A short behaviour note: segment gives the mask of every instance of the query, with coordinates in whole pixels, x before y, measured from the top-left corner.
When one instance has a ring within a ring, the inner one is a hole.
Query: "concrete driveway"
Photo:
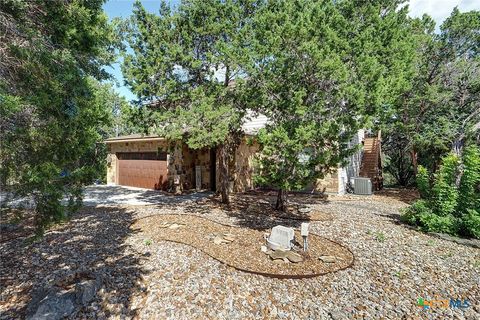
[[[185,195],[173,195],[160,191],[131,187],[108,185],[93,185],[85,187],[83,204],[86,206],[107,205],[142,205],[165,204],[177,204],[198,200],[207,197],[213,193],[211,192],[196,192]]]

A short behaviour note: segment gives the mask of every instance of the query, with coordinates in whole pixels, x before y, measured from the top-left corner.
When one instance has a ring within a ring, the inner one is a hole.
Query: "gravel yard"
[[[138,218],[164,214],[184,214],[197,215],[224,224],[259,230],[279,224],[298,227],[301,221],[266,215],[243,215],[237,210],[228,210],[202,205],[202,199],[168,204],[158,203],[146,206],[124,206],[86,207],[70,221],[48,232],[41,241],[24,247],[22,237],[0,243],[1,260],[0,273],[2,288],[0,303],[0,319],[9,319],[23,316],[33,288],[77,270],[91,270],[102,275],[103,285],[94,301],[71,317],[78,318],[116,318],[122,315],[144,319],[241,319],[254,318],[331,319],[359,318],[376,319],[455,318],[478,319],[480,315],[480,249],[467,246],[429,236],[408,228],[398,222],[399,209],[407,205],[397,200],[370,198],[359,198],[346,199],[339,197],[327,202],[319,202],[308,204],[318,212],[328,213],[331,219],[311,222],[311,231],[321,236],[339,243],[351,250],[356,258],[351,268],[310,279],[276,279],[242,272],[221,263],[199,250],[184,244],[153,240],[142,228],[134,227]],[[435,307],[426,311],[417,306],[417,298],[432,299],[468,299],[471,306],[463,309]]]

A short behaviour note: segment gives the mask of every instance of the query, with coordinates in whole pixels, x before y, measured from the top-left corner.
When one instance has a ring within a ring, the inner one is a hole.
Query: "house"
[[[195,150],[190,149],[187,145],[181,142],[175,142],[176,148],[164,138],[157,136],[144,136],[139,134],[112,138],[105,140],[108,149],[107,164],[107,183],[112,184],[164,190],[206,189],[216,191],[219,184],[217,153],[215,148]],[[360,130],[351,141],[351,145],[364,144],[363,149],[349,158],[348,166],[335,168],[330,174],[308,187],[305,191],[313,191],[344,194],[346,190],[347,182],[353,177],[361,176],[370,177],[375,188],[381,188],[381,179],[380,136],[374,137],[367,137],[364,130]],[[230,164],[230,171],[231,175],[230,188],[232,192],[241,192],[255,188],[253,180],[254,166],[254,157],[259,148],[254,138],[259,129],[265,126],[267,120],[265,116],[255,116],[251,115],[242,128],[245,134],[238,147]]]

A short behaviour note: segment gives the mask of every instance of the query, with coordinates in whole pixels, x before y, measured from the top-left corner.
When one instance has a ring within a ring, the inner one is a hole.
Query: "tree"
[[[115,91],[111,82],[100,82],[90,79],[93,93],[93,102],[99,106],[103,106],[106,112],[107,119],[105,119],[105,124],[98,129],[103,138],[114,137],[137,133],[142,129],[135,121],[135,116],[138,111],[136,107],[132,106],[126,99]]]
[[[466,140],[473,138],[478,138],[478,124],[480,120],[480,105],[479,84],[480,78],[479,57],[478,53],[479,49],[480,12],[476,11],[461,13],[456,7],[449,18],[445,20],[440,29],[441,33],[437,35],[434,31],[435,23],[426,15],[414,25],[412,42],[416,48],[417,52],[414,64],[415,72],[410,79],[410,85],[393,105],[391,111],[386,113],[390,118],[383,121],[386,133],[391,132],[395,135],[401,134],[405,137],[402,149],[408,149],[411,162],[415,175],[419,162],[434,172],[439,165],[441,157],[453,150],[457,155],[461,155]]]
[[[65,218],[81,204],[81,186],[92,181],[95,170],[87,159],[92,153],[100,136],[98,129],[106,123],[107,115],[104,106],[94,103],[93,91],[97,90],[92,78],[103,79],[107,77],[102,67],[112,61],[115,40],[101,6],[104,1],[54,1],[36,2],[18,0],[0,2],[0,62],[0,114],[1,148],[0,155],[2,188],[8,188],[18,196],[32,196],[35,201],[36,220],[39,232],[51,223]],[[67,195],[70,204],[65,208],[60,202]]]
[[[403,25],[408,18],[406,9],[397,10],[398,1],[374,1],[366,3],[362,1],[271,1],[260,11],[255,20],[257,60],[252,68],[255,72],[248,81],[260,110],[269,117],[270,123],[258,137],[263,149],[259,161],[259,182],[271,185],[278,189],[277,208],[284,211],[287,191],[301,188],[321,177],[344,162],[356,149],[348,144],[358,129],[368,124],[376,111],[393,100],[402,87],[402,71],[409,66],[407,58],[411,55],[402,45],[408,37],[408,29]]]
[[[190,148],[195,149],[214,147],[218,149],[222,202],[228,203],[229,159],[238,143],[239,132],[246,106],[242,101],[242,93],[244,80],[243,65],[250,55],[248,46],[249,18],[255,8],[255,1],[245,1],[191,0],[181,2],[175,12],[163,1],[158,15],[147,13],[140,2],[136,2],[133,14],[126,25],[127,41],[134,53],[125,53],[125,62],[122,69],[127,83],[144,104],[148,105],[153,130],[171,140],[178,147],[178,141],[185,141]]]

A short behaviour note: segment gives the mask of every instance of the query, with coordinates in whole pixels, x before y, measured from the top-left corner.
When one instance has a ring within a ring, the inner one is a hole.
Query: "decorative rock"
[[[177,229],[185,225],[180,223],[162,222],[164,223],[159,224],[158,227],[161,228]]]
[[[171,225],[167,222],[164,222],[160,224],[159,223],[158,228],[166,228],[170,226]]]
[[[267,253],[268,249],[266,246],[262,245],[261,248],[261,252],[266,253]]]
[[[302,256],[292,251],[289,251],[277,250],[270,253],[269,256],[274,260],[282,259],[286,262],[291,262],[295,263],[302,262],[303,260]]]
[[[227,235],[223,237],[223,239],[228,241],[231,242],[235,240],[235,237],[234,237],[230,235]]]
[[[229,241],[224,239],[223,238],[219,236],[215,236],[213,239],[214,244],[220,245],[219,244],[229,243]]]
[[[72,292],[62,292],[52,289],[43,290],[38,291],[33,294],[32,302],[28,308],[26,319],[30,320],[31,319],[62,319],[72,314],[75,309],[75,294]]]
[[[86,279],[77,283],[68,290],[65,290],[62,285],[65,280],[53,286],[49,285],[37,289],[32,292],[32,298],[27,308],[26,319],[62,319],[69,316],[77,310],[88,305],[95,297],[98,290],[100,289],[102,282],[98,276],[94,276],[94,279]],[[78,273],[66,277],[66,283],[80,279],[77,278],[85,275]]]
[[[320,256],[318,259],[325,263],[333,263],[337,261],[335,260],[337,260],[335,256]]]
[[[287,257],[288,260],[293,263],[298,263],[303,261],[303,257],[297,253],[293,252],[294,251],[289,251]]]
[[[299,208],[298,211],[303,214],[306,214],[311,212],[312,210],[311,208],[305,207],[303,208]]]
[[[275,250],[277,251],[273,251],[269,256],[274,260],[287,258],[288,251],[279,250]]]

